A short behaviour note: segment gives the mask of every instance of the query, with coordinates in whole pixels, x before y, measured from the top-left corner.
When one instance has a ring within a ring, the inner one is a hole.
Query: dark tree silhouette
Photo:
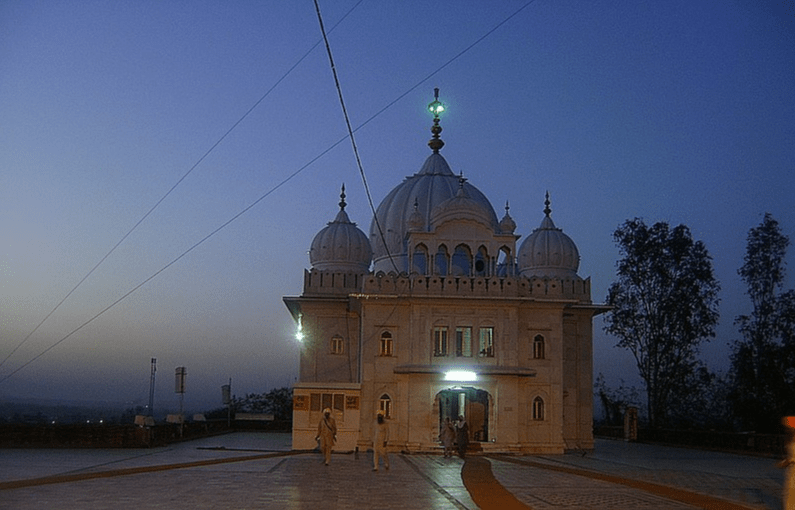
[[[760,225],[749,231],[744,265],[737,271],[748,287],[746,294],[751,298],[752,310],[750,314],[738,316],[735,322],[743,339],[732,344],[732,364],[733,386],[730,395],[737,416],[744,428],[764,432],[776,431],[782,416],[795,413],[795,290],[784,291],[786,252],[790,242],[782,233],[777,221],[768,212]]]
[[[715,329],[718,319],[718,292],[720,287],[713,274],[711,258],[702,242],[693,240],[689,229],[684,224],[671,229],[667,223],[659,222],[648,228],[641,219],[627,220],[613,234],[622,257],[617,264],[617,279],[609,288],[607,302],[614,308],[607,314],[605,330],[619,338],[617,346],[632,351],[646,390],[648,420],[651,427],[666,425],[671,405],[678,405],[678,400],[689,398],[692,378],[697,377],[701,367],[697,358],[699,343],[715,336]]]

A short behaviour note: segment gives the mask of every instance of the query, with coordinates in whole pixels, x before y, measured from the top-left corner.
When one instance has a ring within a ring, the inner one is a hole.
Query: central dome
[[[456,197],[461,187],[469,201],[474,202],[486,217],[494,230],[499,232],[499,223],[493,207],[487,198],[478,189],[453,173],[445,159],[438,152],[434,152],[427,158],[419,172],[407,178],[387,195],[378,207],[370,228],[370,243],[373,248],[374,272],[407,271],[408,256],[406,242],[406,235],[410,228],[416,230],[422,219],[420,231],[430,231],[431,227],[432,214],[437,207]],[[386,241],[386,247],[382,239],[381,231]]]

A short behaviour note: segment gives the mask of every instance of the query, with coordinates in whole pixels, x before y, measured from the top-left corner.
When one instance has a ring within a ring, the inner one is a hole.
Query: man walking
[[[337,428],[335,419],[331,415],[331,410],[327,407],[323,412],[324,416],[321,420],[318,426],[318,431],[315,440],[319,442],[321,450],[324,456],[325,465],[329,465],[331,456],[331,452],[336,440]]]
[[[374,471],[379,471],[379,459],[383,456],[385,469],[389,471],[389,460],[387,450],[387,445],[389,438],[389,427],[384,415],[384,411],[378,411],[374,431],[373,441],[374,453],[373,461],[374,463]]]

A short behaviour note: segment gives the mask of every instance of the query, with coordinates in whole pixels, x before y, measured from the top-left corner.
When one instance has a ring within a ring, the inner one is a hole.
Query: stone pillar
[[[638,427],[638,409],[635,407],[628,407],[625,412],[624,417],[624,441],[631,442],[637,441]]]

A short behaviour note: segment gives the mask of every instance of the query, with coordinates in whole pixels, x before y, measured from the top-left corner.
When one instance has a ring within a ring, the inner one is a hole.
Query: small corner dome
[[[527,277],[566,278],[577,278],[580,257],[577,247],[573,240],[560,229],[555,226],[550,216],[549,201],[547,196],[545,214],[540,226],[531,233],[522,243],[518,252],[518,268],[521,275]]]
[[[352,222],[345,211],[345,195],[343,186],[341,195],[340,210],[335,219],[327,224],[313,239],[309,253],[310,263],[313,269],[324,271],[353,272],[365,273],[369,271],[372,258],[372,250],[367,235]]]

